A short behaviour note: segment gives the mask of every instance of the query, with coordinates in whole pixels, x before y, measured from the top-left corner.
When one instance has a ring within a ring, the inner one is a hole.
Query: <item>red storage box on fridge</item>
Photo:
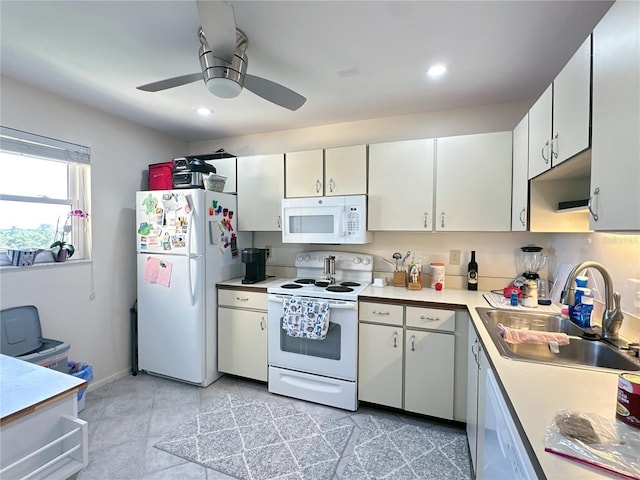
[[[172,161],[159,163],[149,165],[149,190],[169,190],[173,188],[173,168],[174,162]]]

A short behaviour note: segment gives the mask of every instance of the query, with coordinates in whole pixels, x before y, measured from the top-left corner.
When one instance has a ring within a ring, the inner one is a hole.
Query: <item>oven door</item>
[[[283,301],[288,295],[270,294],[268,298],[268,365],[355,382],[357,374],[356,360],[357,356],[357,302],[349,301],[316,299],[320,302],[329,302],[330,307],[329,322],[329,328],[324,340],[290,337],[282,327]]]

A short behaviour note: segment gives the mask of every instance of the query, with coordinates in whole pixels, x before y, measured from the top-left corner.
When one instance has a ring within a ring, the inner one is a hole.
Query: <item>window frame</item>
[[[27,157],[45,161],[64,163],[67,171],[66,192],[67,198],[54,198],[46,196],[21,195],[0,193],[0,201],[55,205],[68,205],[71,210],[79,209],[88,212],[90,208],[90,147],[75,144],[9,128],[0,125],[0,151],[7,154]],[[65,241],[75,246],[75,255],[68,261],[91,260],[91,238],[90,221],[71,216],[71,231]],[[60,216],[58,220],[60,229],[64,224],[66,218]],[[52,238],[51,243],[56,239]]]

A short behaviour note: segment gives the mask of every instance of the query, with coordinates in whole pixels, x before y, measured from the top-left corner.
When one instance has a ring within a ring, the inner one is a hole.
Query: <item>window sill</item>
[[[13,272],[31,270],[37,270],[55,268],[59,268],[69,266],[84,264],[91,264],[93,260],[89,259],[79,259],[77,260],[69,260],[65,262],[48,262],[36,263],[30,266],[15,266],[8,264],[4,265],[0,265],[0,270],[3,274],[6,272]]]

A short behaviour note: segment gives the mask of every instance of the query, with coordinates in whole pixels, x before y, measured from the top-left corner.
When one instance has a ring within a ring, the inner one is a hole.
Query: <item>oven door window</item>
[[[323,340],[312,339],[289,336],[282,327],[282,319],[280,322],[280,349],[285,352],[334,360],[340,360],[341,356],[341,325],[329,321],[329,327],[326,335]]]

